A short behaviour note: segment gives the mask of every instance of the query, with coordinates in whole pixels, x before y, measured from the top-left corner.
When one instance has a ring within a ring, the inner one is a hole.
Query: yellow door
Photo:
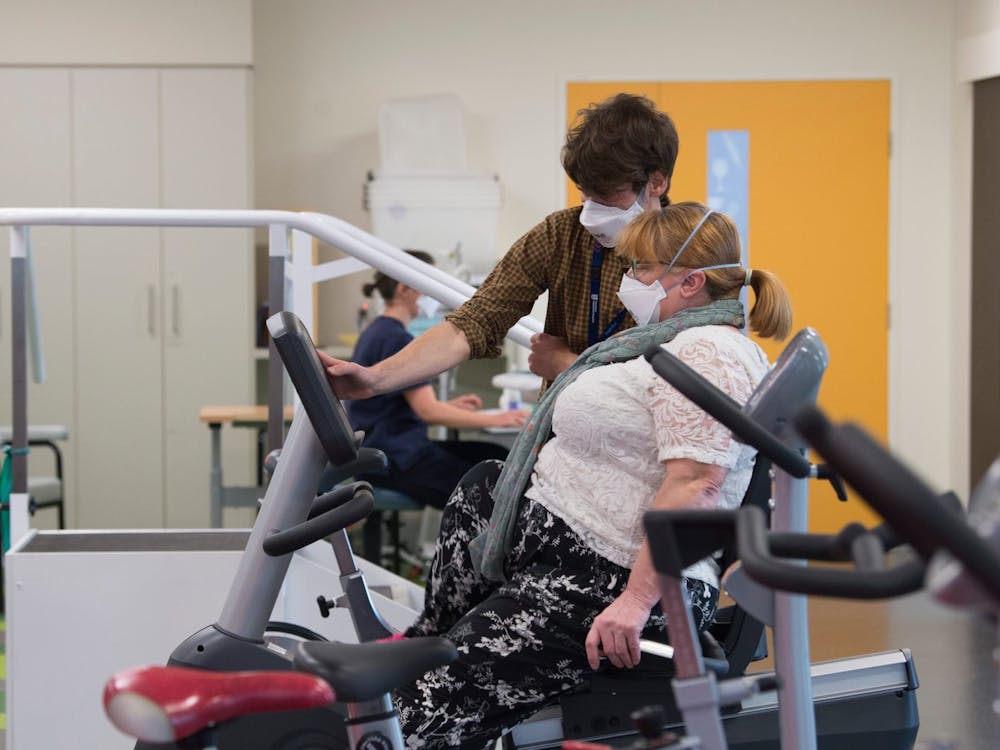
[[[672,201],[708,200],[707,144],[709,131],[747,131],[749,142],[747,247],[750,265],[778,273],[794,301],[794,328],[815,327],[830,350],[830,364],[821,389],[819,404],[835,419],[856,420],[885,441],[887,427],[888,249],[888,204],[890,85],[886,80],[841,81],[703,82],[584,82],[567,84],[567,123],[573,122],[579,109],[621,91],[645,94],[674,119],[680,135],[680,149],[670,194]],[[870,523],[877,517],[856,498],[840,504],[827,486],[814,482],[810,488],[811,529],[830,532],[852,519]],[[772,359],[781,351],[781,344],[761,342]],[[572,205],[580,200],[571,183],[567,185],[567,201]]]

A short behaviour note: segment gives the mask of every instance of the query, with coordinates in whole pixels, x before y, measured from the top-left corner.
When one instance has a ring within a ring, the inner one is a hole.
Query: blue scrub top
[[[407,470],[419,461],[421,453],[432,445],[428,435],[428,424],[419,418],[410,407],[403,394],[408,390],[426,385],[426,381],[401,390],[347,403],[347,410],[353,429],[365,431],[364,446],[381,449],[398,469]],[[358,339],[351,360],[364,366],[373,365],[395,354],[414,339],[399,320],[380,315],[372,321]]]

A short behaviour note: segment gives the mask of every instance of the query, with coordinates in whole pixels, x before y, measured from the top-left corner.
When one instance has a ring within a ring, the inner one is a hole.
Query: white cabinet
[[[152,228],[74,228],[75,324],[77,419],[73,435],[77,461],[76,521],[84,528],[105,528],[122,526],[161,527],[163,520],[163,463],[161,443],[162,401],[161,366],[162,339],[159,230]],[[73,71],[73,203],[87,207],[146,207],[159,205],[159,141],[158,72],[154,70],[88,69]]]
[[[213,404],[253,403],[254,285],[253,230],[175,228],[162,232],[162,290],[165,308],[163,374],[165,383],[163,416],[166,496],[165,524],[170,527],[200,527],[208,525],[209,429],[196,421],[201,406]],[[175,156],[161,163],[162,207],[238,209],[252,206],[250,170],[250,81],[247,73],[233,70],[199,70],[177,69],[161,73],[162,133],[163,152]],[[227,439],[223,444],[225,474],[235,483],[251,484],[255,444],[245,429]],[[247,522],[252,515],[233,511]]]
[[[84,528],[207,526],[208,518],[209,435],[197,416],[202,404],[247,403],[251,400],[252,298],[252,235],[248,229],[81,228],[53,230],[63,243],[50,244],[43,228],[32,232],[50,378],[58,369],[65,373],[61,381],[31,388],[28,419],[68,424],[72,440],[67,450],[69,523]],[[243,208],[250,206],[250,72],[243,69],[0,69],[0,95],[5,85],[27,99],[43,82],[49,92],[33,111],[15,106],[0,128],[0,163],[17,165],[0,173],[0,205],[72,205],[94,207]],[[0,282],[0,345],[9,350],[9,260],[5,254]],[[245,442],[233,440],[224,468],[236,480],[249,476],[250,453]],[[18,173],[33,171],[39,163],[65,192],[24,191]],[[10,420],[9,396],[0,406],[0,421]],[[9,394],[9,364],[0,379],[3,394]],[[31,123],[51,122],[38,134]]]

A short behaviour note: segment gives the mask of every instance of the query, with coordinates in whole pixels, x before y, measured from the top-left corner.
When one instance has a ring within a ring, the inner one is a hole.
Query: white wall
[[[499,174],[506,194],[499,227],[501,249],[562,202],[563,177],[557,156],[564,130],[565,81],[590,77],[657,80],[885,77],[893,79],[894,156],[891,174],[891,241],[890,434],[892,443],[939,485],[963,488],[965,457],[956,455],[964,438],[952,416],[963,385],[951,361],[951,342],[967,336],[968,324],[956,311],[965,309],[954,276],[969,248],[953,244],[952,201],[954,80],[952,5],[935,0],[779,0],[683,2],[679,1],[511,0],[491,4],[458,0],[382,0],[376,3],[255,0],[257,206],[271,208],[307,206],[368,227],[360,197],[367,170],[377,167],[376,110],[386,98],[441,92],[456,92],[466,106],[470,167]],[[325,295],[321,315],[347,326],[349,308],[359,300],[356,279]],[[963,15],[971,30],[981,28],[984,4],[976,16]],[[832,279],[849,298],[852,279]],[[845,221],[850,221],[849,196],[845,196]]]
[[[109,65],[250,65],[252,61],[252,7],[249,0],[50,0],[0,0],[0,64]]]

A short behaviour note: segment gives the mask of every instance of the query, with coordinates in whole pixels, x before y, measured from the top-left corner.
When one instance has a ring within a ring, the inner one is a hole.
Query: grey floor
[[[994,701],[1000,696],[997,666],[994,657],[996,642],[996,625],[982,617],[945,608],[921,594],[884,603],[863,603],[824,599],[810,600],[810,644],[812,660],[817,661],[904,647],[911,650],[920,683],[917,693],[921,724],[917,745],[924,750],[988,750],[1000,747],[1000,720],[994,710]]]

